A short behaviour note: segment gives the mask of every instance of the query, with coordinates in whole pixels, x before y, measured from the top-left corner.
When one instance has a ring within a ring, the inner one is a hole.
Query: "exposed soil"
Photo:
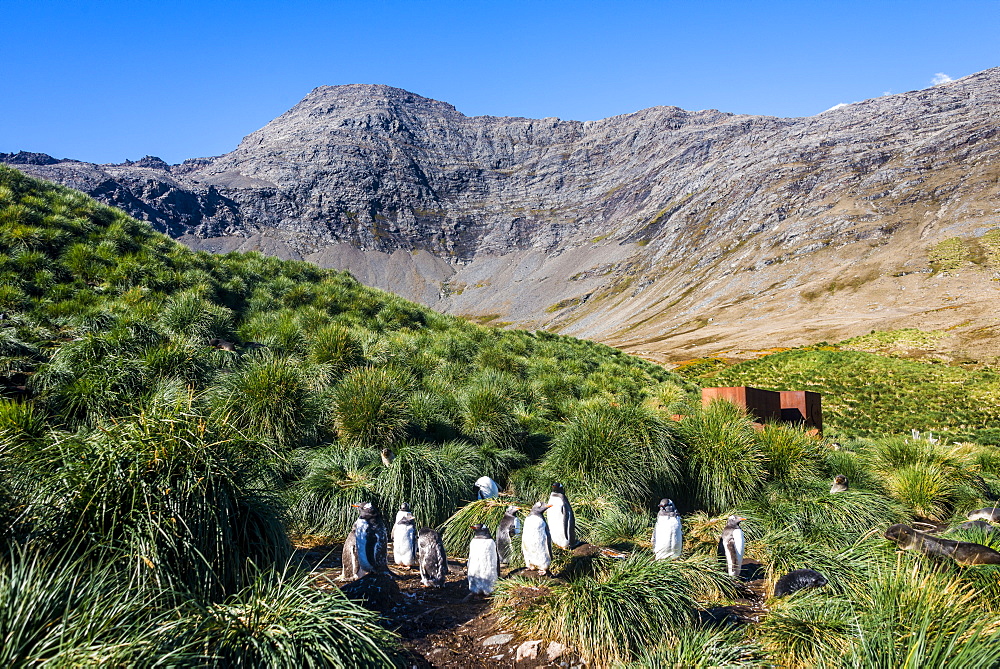
[[[446,669],[511,668],[519,669],[580,666],[579,658],[567,651],[551,662],[547,661],[548,642],[541,642],[539,659],[515,661],[518,647],[527,640],[499,627],[490,612],[490,603],[487,598],[470,595],[466,579],[465,559],[448,559],[449,569],[445,587],[439,589],[423,587],[418,570],[389,565],[403,598],[402,603],[383,613],[387,626],[399,633],[404,647],[410,656],[410,666],[418,668],[437,667]],[[340,575],[342,544],[322,544],[298,549],[299,558],[311,569],[316,578],[316,587],[323,589],[335,588],[342,584],[334,580]]]
[[[587,666],[570,650],[548,661],[549,641],[539,642],[537,659],[516,661],[518,648],[527,642],[533,642],[499,626],[490,610],[490,599],[471,595],[467,587],[465,559],[448,559],[449,569],[446,585],[439,589],[423,587],[418,570],[389,565],[404,601],[383,613],[386,625],[401,635],[403,646],[409,655],[409,667],[420,669],[430,667],[447,669],[510,668],[515,669],[568,668]],[[729,606],[715,607],[702,613],[702,619],[723,624],[743,624],[759,622],[767,613],[763,605],[766,595],[761,566],[753,561],[745,561],[741,577],[745,586],[741,597]],[[323,589],[339,587],[342,583],[336,581],[341,569],[341,543],[306,546],[299,544],[298,557],[316,576],[316,587]],[[582,555],[597,547],[584,545],[574,550]],[[543,583],[549,577],[538,577]],[[513,573],[505,571],[503,577]]]

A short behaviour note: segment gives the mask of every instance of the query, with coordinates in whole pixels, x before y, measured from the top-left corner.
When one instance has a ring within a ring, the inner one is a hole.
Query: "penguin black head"
[[[408,503],[404,502],[405,503],[402,503],[399,510],[404,512],[408,512],[412,511]]]
[[[740,523],[747,518],[735,515],[732,515],[727,518],[726,529],[739,527]]]
[[[844,486],[848,485],[848,480],[846,476],[841,474],[839,474],[834,477],[834,484],[844,485]]]
[[[543,516],[544,512],[551,506],[542,502],[536,502],[533,506],[531,510],[531,515]]]
[[[518,506],[511,505],[507,507],[505,512],[505,516],[509,516],[512,517],[516,516],[516,515],[519,510]]]
[[[565,496],[565,491],[564,487],[562,483],[557,482],[552,484],[551,488],[551,492],[556,494],[560,494]]]
[[[658,507],[665,510],[670,511],[674,511],[675,509],[674,503],[669,498],[665,498],[660,500]]]
[[[353,504],[351,505],[359,509],[359,517],[366,520],[371,520],[380,517],[381,514],[379,508],[373,502],[366,502],[362,504]]]
[[[486,524],[472,524],[470,528],[474,530],[474,538],[482,538],[493,539],[492,535]]]

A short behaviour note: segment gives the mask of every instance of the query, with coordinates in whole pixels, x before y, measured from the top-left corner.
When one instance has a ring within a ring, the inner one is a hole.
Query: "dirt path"
[[[470,595],[467,585],[465,559],[449,559],[449,572],[445,586],[441,589],[427,588],[421,584],[418,570],[394,566],[390,567],[404,601],[384,614],[388,626],[400,634],[403,646],[410,655],[410,667],[437,667],[446,669],[511,668],[519,669],[580,666],[579,660],[565,652],[552,662],[547,661],[547,643],[539,644],[540,658],[516,662],[517,649],[527,640],[498,627],[490,614],[490,601],[486,598]],[[298,557],[315,575],[317,587],[323,589],[339,587],[335,580],[340,574],[342,545],[326,544],[297,549]]]

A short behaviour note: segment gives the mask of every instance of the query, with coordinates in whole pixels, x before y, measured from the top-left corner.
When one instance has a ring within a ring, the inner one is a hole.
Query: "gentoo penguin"
[[[355,580],[369,573],[378,571],[383,572],[388,569],[387,545],[388,533],[377,505],[369,502],[362,504],[352,504],[359,509],[359,517],[345,542],[342,557],[342,580]]]
[[[551,536],[545,519],[543,515],[548,506],[538,501],[532,508],[523,525],[522,542],[522,551],[527,569],[537,569],[542,576],[547,573],[552,561]]]
[[[496,497],[499,493],[499,488],[496,482],[487,476],[481,476],[475,483],[475,487],[477,490],[477,499],[487,499]]]
[[[837,474],[834,478],[830,491],[832,493],[838,493],[848,491],[848,481],[847,477],[841,474]]]
[[[916,550],[925,554],[951,558],[961,565],[1000,564],[1000,553],[990,548],[980,544],[943,539],[929,535],[902,524],[896,524],[889,527],[884,534],[886,538],[896,543],[904,550]]]
[[[381,459],[382,463],[385,467],[389,467],[392,463],[395,458],[394,452],[389,448],[383,448],[380,452]]]
[[[478,524],[470,526],[475,531],[469,547],[467,566],[467,576],[470,593],[487,595],[492,593],[499,575],[499,560],[497,552],[497,546],[487,526],[483,524]]]
[[[979,520],[1000,523],[1000,508],[996,507],[989,507],[970,512],[967,516],[969,520]]]
[[[415,523],[415,519],[407,503],[403,503],[397,513],[392,532],[393,542],[393,556],[395,564],[410,567],[418,566],[417,557],[417,541]]]
[[[444,587],[446,579],[446,574],[449,573],[444,545],[441,535],[438,531],[428,528],[424,528],[419,531],[418,537],[419,555],[419,567],[422,585],[429,587]]]
[[[741,571],[745,541],[743,531],[739,526],[746,518],[731,514],[728,518],[719,543],[719,554],[725,557],[727,565],[727,571],[731,577],[738,577]]]
[[[811,569],[797,569],[783,576],[775,583],[774,590],[774,597],[781,597],[789,595],[801,590],[821,587],[828,584],[828,579],[821,574]]]
[[[496,541],[500,564],[505,566],[510,563],[511,553],[511,545],[513,538],[521,533],[521,520],[517,517],[518,507],[512,505],[507,507],[505,514],[498,525]]]
[[[553,543],[561,548],[569,550],[577,545],[576,536],[575,517],[571,506],[566,496],[562,483],[554,483],[551,487],[551,491],[548,501],[548,509],[545,513],[545,518],[548,525]]]
[[[681,556],[683,536],[680,514],[676,510],[673,502],[669,499],[661,499],[652,538],[654,554],[656,560],[677,558]]]

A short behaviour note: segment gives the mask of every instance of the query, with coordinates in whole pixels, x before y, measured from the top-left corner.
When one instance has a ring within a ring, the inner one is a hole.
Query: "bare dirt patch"
[[[579,660],[568,652],[551,662],[546,659],[547,641],[541,642],[539,659],[516,661],[517,649],[528,640],[499,627],[490,612],[490,599],[470,595],[467,585],[465,559],[448,559],[449,573],[444,587],[439,589],[423,587],[417,570],[391,565],[390,569],[403,597],[403,602],[383,614],[386,626],[400,634],[403,646],[409,655],[409,667],[437,667],[446,669],[511,668],[518,669],[579,666]],[[297,552],[299,560],[315,575],[316,588],[327,589],[339,587],[340,583],[335,580],[340,574],[342,545],[300,541]]]

